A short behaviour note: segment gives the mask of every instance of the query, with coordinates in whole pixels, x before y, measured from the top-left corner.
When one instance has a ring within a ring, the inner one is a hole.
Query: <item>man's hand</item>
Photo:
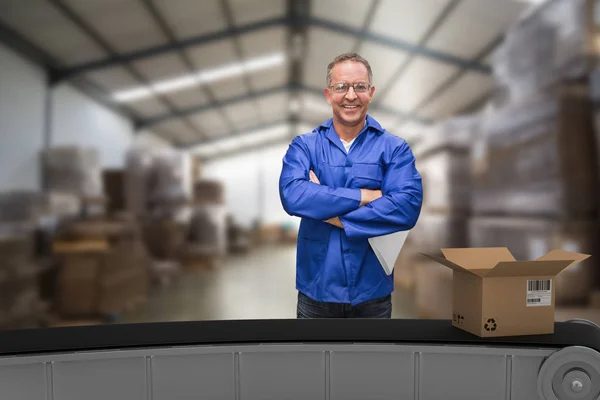
[[[383,196],[382,191],[380,190],[360,189],[361,193],[361,199],[360,206],[363,206]],[[316,184],[320,184],[320,182],[313,170],[309,170],[309,175],[310,181]]]
[[[363,206],[383,196],[382,191],[380,190],[360,189],[361,193],[361,199],[360,206]],[[344,228],[342,222],[338,217],[334,217],[323,222],[331,224],[342,229]],[[320,182],[313,170],[309,170],[309,175],[310,181],[316,184],[320,184]]]
[[[360,189],[361,191],[361,201],[360,206],[363,206],[369,203],[382,197],[383,195],[381,190]]]
[[[344,229],[344,227],[339,217],[335,217],[324,221],[325,222],[335,226],[339,228]]]
[[[310,181],[316,184],[320,184],[320,182],[315,173],[314,173],[311,169],[309,173]]]

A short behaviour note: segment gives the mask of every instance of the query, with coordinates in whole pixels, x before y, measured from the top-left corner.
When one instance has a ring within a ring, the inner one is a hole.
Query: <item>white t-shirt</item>
[[[344,141],[346,140],[340,139],[345,148],[347,153],[349,152],[349,149],[352,144],[356,139],[356,137],[349,142]]]
[[[340,138],[341,141],[344,146],[347,153],[349,153],[349,149],[354,141],[356,140],[356,136],[355,138],[348,142]],[[363,130],[366,125],[366,120],[363,126]],[[362,130],[357,136],[357,137],[361,135],[362,134]]]

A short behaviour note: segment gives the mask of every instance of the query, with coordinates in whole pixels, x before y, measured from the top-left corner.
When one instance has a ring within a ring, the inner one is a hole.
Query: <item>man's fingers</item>
[[[317,184],[320,184],[320,182],[317,177],[315,173],[314,173],[311,169],[309,173],[310,179],[310,181]]]
[[[380,198],[384,196],[381,190],[361,189],[361,201],[360,205],[362,206],[367,204]]]

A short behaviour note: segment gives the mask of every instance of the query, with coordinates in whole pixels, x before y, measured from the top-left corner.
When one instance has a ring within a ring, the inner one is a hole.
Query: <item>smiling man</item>
[[[416,169],[414,156],[407,143],[401,138],[390,133],[367,113],[376,87],[372,83],[372,72],[369,63],[357,53],[346,53],[335,58],[327,67],[327,87],[323,90],[333,116],[309,133],[297,136],[290,145],[284,157],[279,186],[282,205],[287,213],[301,218],[296,255],[296,287],[298,291],[297,318],[390,318],[392,312],[391,297],[394,287],[393,273],[387,276],[369,244],[369,238],[412,229],[421,213],[422,199],[421,177]]]

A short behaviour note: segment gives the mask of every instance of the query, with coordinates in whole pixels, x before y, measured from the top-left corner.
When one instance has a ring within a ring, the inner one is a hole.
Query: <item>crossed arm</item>
[[[360,206],[363,206],[383,196],[381,190],[360,189],[361,193],[361,199]],[[344,229],[343,223],[338,216],[323,221],[340,228]],[[316,184],[320,184],[320,182],[314,171],[310,170],[309,175],[310,181]]]
[[[422,193],[421,178],[415,167],[414,158],[406,143],[399,145],[391,155],[380,190],[372,190],[340,187],[334,188],[319,184],[319,180],[312,170],[308,147],[298,136],[292,143],[283,160],[283,167],[280,179],[280,195],[284,209],[290,215],[324,221],[343,230],[349,238],[366,238],[384,235],[402,230],[412,229],[416,222],[420,213],[422,202]]]

